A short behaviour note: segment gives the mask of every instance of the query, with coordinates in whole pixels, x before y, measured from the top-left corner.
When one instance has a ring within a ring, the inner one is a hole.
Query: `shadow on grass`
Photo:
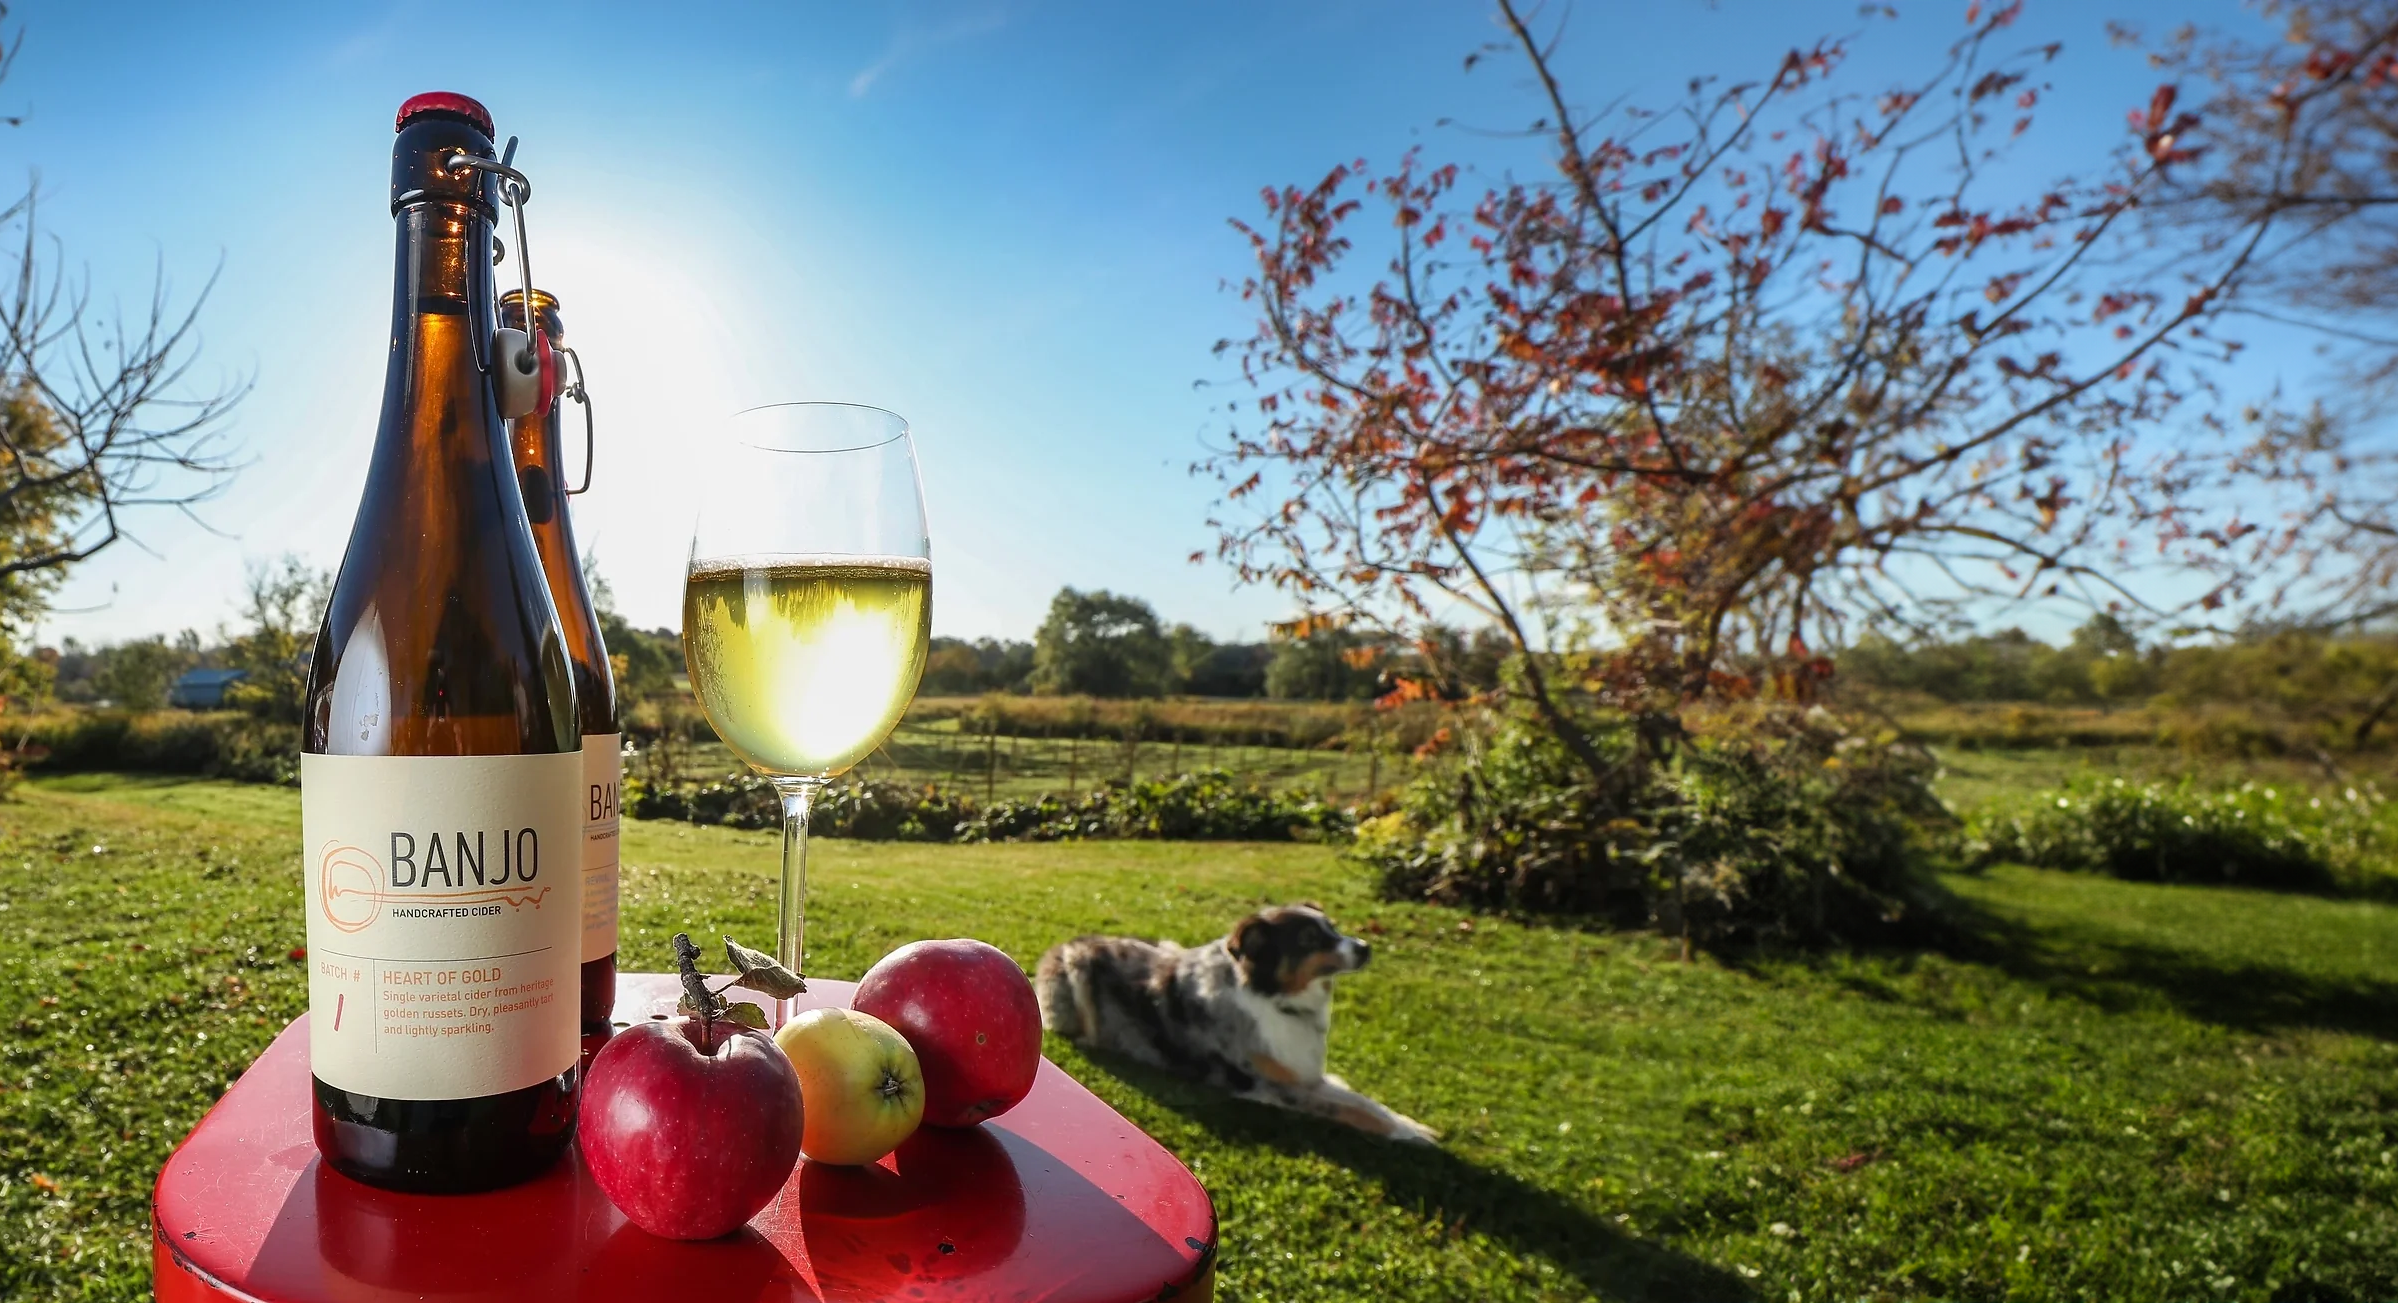
[[[2107,933],[2102,928],[2040,926],[1973,902],[1956,899],[1958,930],[1939,948],[1958,959],[1990,965],[2016,977],[2114,1013],[2164,1002],[2195,1019],[2249,1032],[2308,1028],[2398,1040],[2398,980],[2325,976],[2270,962],[2251,962]]]
[[[1522,1255],[1542,1258],[1607,1300],[1749,1300],[1755,1296],[1746,1283],[1725,1269],[1631,1236],[1554,1193],[1510,1175],[1474,1165],[1441,1148],[1406,1145],[1367,1136],[1340,1125],[1225,1096],[1153,1068],[1113,1056],[1085,1052],[1085,1058],[1123,1083],[1230,1144],[1258,1146],[1289,1154],[1315,1154],[1381,1186],[1387,1201],[1447,1228],[1452,1236],[1478,1232]]]
[[[1815,967],[1857,996],[1879,1002],[1904,1003],[1920,1001],[1924,993],[1892,978],[1914,972],[1916,958],[1929,953],[1984,966],[2112,1014],[2166,1006],[2198,1020],[2250,1033],[2313,1028],[2398,1042],[2398,980],[2321,974],[2268,960],[2251,961],[2126,935],[2101,919],[2065,923],[2027,919],[1935,884],[1927,886],[1914,925],[1902,935],[1877,938],[1844,951],[1783,949],[1716,951],[1714,957],[1732,969],[1758,974],[1768,961]],[[1831,963],[1835,954],[1874,956],[1887,966],[1881,970]],[[2225,892],[2264,893],[2262,888],[2223,888]]]

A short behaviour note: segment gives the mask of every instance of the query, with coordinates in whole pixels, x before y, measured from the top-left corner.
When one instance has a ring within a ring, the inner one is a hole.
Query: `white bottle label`
[[[339,1090],[397,1099],[471,1098],[523,1089],[567,1072],[578,1058],[583,758],[570,754],[463,758],[303,755],[301,769],[313,1075]]]
[[[618,948],[618,915],[620,823],[618,805],[622,765],[621,734],[584,734],[582,741],[584,797],[582,867],[583,882],[581,962],[589,962],[614,954]]]

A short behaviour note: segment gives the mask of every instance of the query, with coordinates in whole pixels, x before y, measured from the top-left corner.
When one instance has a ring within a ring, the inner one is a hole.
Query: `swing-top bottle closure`
[[[457,158],[466,157],[484,164],[498,163],[490,115],[479,103],[461,94],[435,92],[412,97],[402,106],[395,123],[398,139],[394,145],[390,209],[395,213],[407,206],[432,200],[471,204],[487,219],[497,221],[493,174],[481,167],[456,165]]]
[[[575,401],[583,410],[586,437],[584,473],[578,487],[561,489],[569,497],[589,491],[595,445],[592,406],[579,356],[564,340],[557,313],[559,301],[548,291],[535,288],[531,292],[535,318],[549,349],[544,355],[553,365],[543,378],[536,411],[549,410],[556,399]],[[500,295],[499,312],[505,330],[515,328],[508,324],[524,321],[527,296],[523,289],[511,289]],[[571,363],[572,380],[566,378],[567,368]]]
[[[529,295],[532,285],[523,211],[532,189],[524,173],[512,166],[517,143],[513,136],[495,159],[492,118],[487,109],[473,98],[453,92],[436,91],[410,96],[397,113],[391,196],[392,212],[417,203],[445,201],[469,204],[496,224],[499,203],[510,208],[521,289]],[[536,319],[523,330],[503,327],[494,331],[490,373],[502,418],[516,419],[548,405],[559,387],[558,361],[549,335]]]

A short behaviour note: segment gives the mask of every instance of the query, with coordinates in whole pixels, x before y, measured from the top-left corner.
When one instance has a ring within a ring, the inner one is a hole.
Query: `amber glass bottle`
[[[521,495],[553,600],[558,610],[576,685],[584,768],[582,866],[583,884],[580,1007],[584,1067],[612,1032],[617,944],[621,738],[612,671],[598,617],[585,580],[564,485],[561,441],[562,385],[551,383],[548,404],[513,422],[512,445]],[[558,299],[537,288],[532,292],[539,322],[554,351],[565,342]],[[511,290],[500,295],[500,320],[504,327],[529,331],[521,291]]]
[[[556,1159],[571,1139],[578,1095],[577,1038],[580,941],[581,733],[566,640],[529,527],[495,394],[493,250],[494,186],[486,172],[449,165],[456,155],[493,158],[489,114],[465,96],[433,93],[402,105],[392,163],[398,258],[384,400],[364,492],[310,669],[302,777],[315,1139],[329,1166],[372,1185],[419,1191],[479,1191],[526,1179]]]

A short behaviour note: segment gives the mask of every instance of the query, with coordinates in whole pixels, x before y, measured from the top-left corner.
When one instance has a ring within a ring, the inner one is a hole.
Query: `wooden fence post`
[[[1369,775],[1366,802],[1371,803],[1376,797],[1378,790],[1380,751],[1380,731],[1377,722],[1369,731]]]

